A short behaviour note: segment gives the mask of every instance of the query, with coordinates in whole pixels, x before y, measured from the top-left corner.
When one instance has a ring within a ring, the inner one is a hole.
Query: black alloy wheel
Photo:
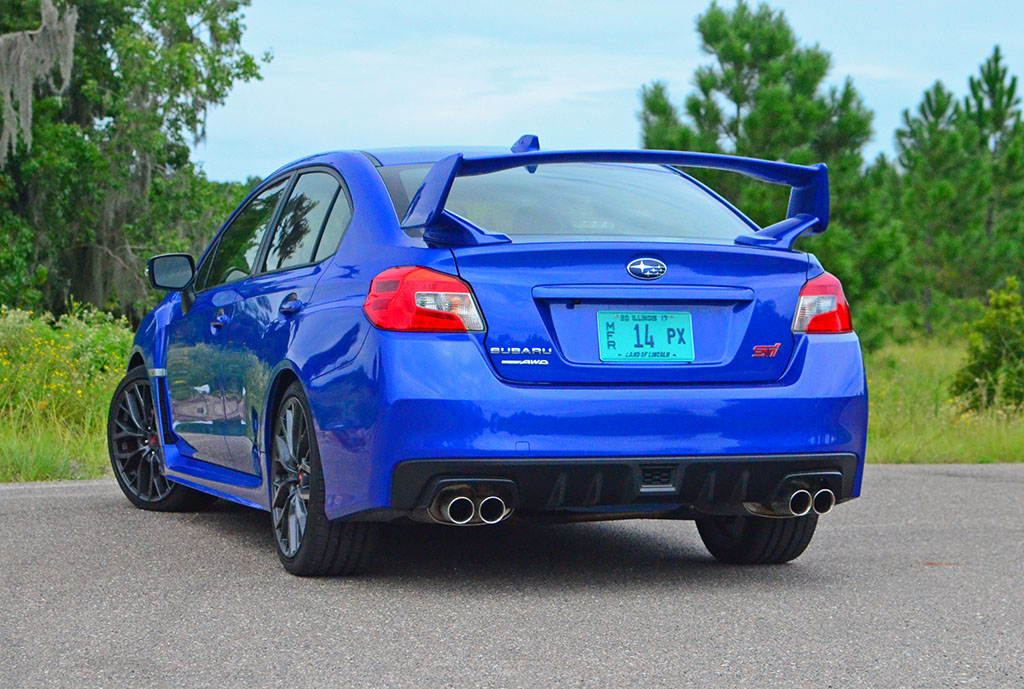
[[[150,379],[142,366],[128,372],[115,391],[108,416],[108,447],[113,471],[120,488],[133,504],[144,509],[159,511],[189,511],[202,508],[213,502],[216,498],[171,481],[165,474],[159,426]]]
[[[371,558],[382,525],[377,523],[327,519],[325,511],[326,495],[323,472],[313,420],[301,385],[296,381],[285,390],[273,416],[270,475],[272,523],[280,560],[287,571],[298,576],[349,575],[364,568]]]
[[[293,558],[300,548],[308,520],[310,493],[311,455],[310,431],[299,397],[292,396],[286,400],[279,410],[275,426],[272,453],[272,512],[275,535],[282,555],[287,558]]]

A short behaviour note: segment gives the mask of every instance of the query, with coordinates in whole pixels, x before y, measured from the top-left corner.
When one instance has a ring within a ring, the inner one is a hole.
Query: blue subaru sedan
[[[268,512],[282,564],[295,575],[348,575],[367,565],[383,523],[425,522],[479,528],[514,522],[649,518],[692,520],[713,557],[734,564],[783,563],[806,550],[820,516],[860,494],[869,407],[861,353],[841,284],[811,255],[792,249],[796,237],[824,232],[829,219],[827,168],[710,154],[661,151],[543,151],[534,136],[524,136],[510,149],[399,149],[324,153],[296,161],[267,176],[229,217],[198,261],[183,253],[150,258],[147,269],[152,286],[169,292],[139,327],[125,377],[112,399],[107,434],[114,473],[127,498],[140,508],[159,511],[197,510],[219,497]],[[788,217],[762,228],[683,169],[720,169],[791,187]]]

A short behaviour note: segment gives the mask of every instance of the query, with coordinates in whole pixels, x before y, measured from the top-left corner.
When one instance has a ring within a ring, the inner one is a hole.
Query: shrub
[[[952,391],[966,410],[979,410],[991,407],[1005,407],[1019,409],[1024,406],[1024,308],[1017,278],[1009,276],[1003,289],[989,291],[989,303],[983,315],[969,328],[969,344],[966,364],[956,372],[952,385]]]
[[[105,313],[73,304],[69,313],[59,318],[26,310],[0,307],[0,480],[26,480],[95,476],[106,472],[105,424],[108,407],[113,390],[123,374],[132,339],[132,332],[127,322]]]

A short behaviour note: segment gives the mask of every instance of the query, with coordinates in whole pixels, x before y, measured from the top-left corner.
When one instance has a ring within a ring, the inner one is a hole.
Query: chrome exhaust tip
[[[477,512],[482,522],[486,524],[495,524],[503,520],[507,515],[507,510],[506,503],[499,497],[494,495],[483,498],[477,507]]]
[[[804,516],[810,512],[813,500],[810,492],[804,489],[798,489],[787,496],[784,491],[778,499],[766,504],[748,502],[744,502],[743,505],[747,512],[756,516],[775,518],[788,518]]]
[[[471,521],[475,512],[475,507],[473,501],[467,497],[459,495],[452,498],[442,505],[441,510],[441,514],[444,519],[450,523],[457,525],[465,525]]]
[[[796,491],[789,497],[788,504],[788,508],[792,515],[798,517],[806,515],[811,511],[813,499],[809,491],[802,489]]]
[[[821,515],[825,515],[832,511],[836,503],[836,498],[834,492],[826,488],[816,492],[813,498],[813,509],[816,514]]]

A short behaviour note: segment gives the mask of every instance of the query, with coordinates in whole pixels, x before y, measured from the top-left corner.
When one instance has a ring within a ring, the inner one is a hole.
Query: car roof
[[[378,166],[422,164],[433,164],[446,157],[459,153],[470,155],[490,155],[508,152],[506,148],[473,146],[460,147],[452,146],[436,146],[434,147],[403,147],[326,151],[302,157],[283,165],[263,179],[268,180],[278,175],[300,167],[316,164],[333,165],[339,156],[355,154],[367,155]]]

